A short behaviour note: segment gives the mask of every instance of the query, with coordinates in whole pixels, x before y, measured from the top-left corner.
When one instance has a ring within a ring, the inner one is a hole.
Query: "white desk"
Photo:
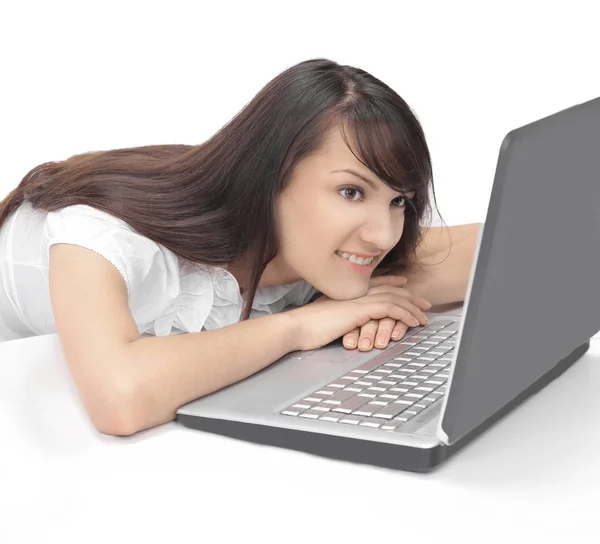
[[[227,542],[250,538],[265,542],[378,542],[429,542],[447,535],[460,542],[575,542],[597,542],[600,478],[600,341],[594,340],[588,353],[561,377],[508,415],[432,474],[416,474],[326,459],[294,451],[247,443],[186,428],[175,421],[130,437],[113,437],[99,434],[89,422],[62,356],[58,338],[54,335],[0,343],[0,543],[41,542],[103,542]]]

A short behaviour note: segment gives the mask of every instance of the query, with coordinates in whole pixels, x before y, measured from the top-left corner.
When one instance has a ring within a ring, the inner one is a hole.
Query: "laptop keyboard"
[[[417,327],[393,347],[403,347],[403,351],[387,359],[377,356],[280,411],[283,415],[373,427],[389,431],[399,431],[403,425],[432,404],[442,399],[446,391],[460,319],[441,319],[422,327]]]

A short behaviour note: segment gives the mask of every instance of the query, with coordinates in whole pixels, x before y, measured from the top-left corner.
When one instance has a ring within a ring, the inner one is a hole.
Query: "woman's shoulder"
[[[76,221],[81,225],[95,225],[101,223],[111,224],[133,232],[134,230],[127,222],[113,214],[90,205],[80,204],[75,204],[53,211],[46,213],[46,221],[59,220],[69,220]]]
[[[169,249],[140,232],[124,220],[114,214],[89,205],[77,204],[46,213],[45,218],[45,234],[50,246],[56,243],[76,243],[80,245],[93,244],[123,252],[122,258],[130,257],[135,258],[143,254],[151,255],[158,252],[162,253],[171,260],[177,260],[176,256]]]

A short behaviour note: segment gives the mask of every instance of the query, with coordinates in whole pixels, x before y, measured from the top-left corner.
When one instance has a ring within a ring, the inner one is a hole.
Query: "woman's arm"
[[[407,278],[406,289],[417,295],[427,299],[433,306],[464,301],[479,235],[483,222],[447,227],[432,227],[426,230],[422,243],[417,248],[417,260],[422,264],[421,268],[413,265],[398,273]]]
[[[67,363],[86,409],[95,427],[104,434],[126,435],[173,420],[180,406],[245,378],[274,362],[288,353],[297,349],[295,324],[284,312],[237,323],[217,330],[161,337],[141,338],[129,308],[126,285],[120,273],[105,259],[90,250],[73,245],[55,244],[50,249],[50,291],[56,326]]]

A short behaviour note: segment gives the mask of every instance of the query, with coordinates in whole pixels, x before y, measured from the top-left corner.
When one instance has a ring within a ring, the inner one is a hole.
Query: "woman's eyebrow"
[[[330,173],[347,173],[353,175],[357,177],[369,185],[373,189],[376,191],[380,191],[380,187],[374,182],[360,173],[352,169],[348,168],[346,169],[339,169],[331,171]],[[405,192],[397,191],[396,192],[401,195],[407,194]]]

